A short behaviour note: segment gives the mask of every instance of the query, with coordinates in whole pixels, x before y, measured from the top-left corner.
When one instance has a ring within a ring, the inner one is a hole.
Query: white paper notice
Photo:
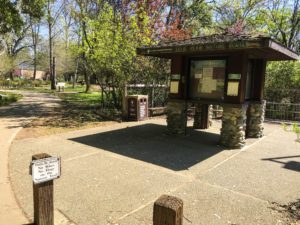
[[[227,91],[227,96],[238,96],[239,82],[228,82]]]
[[[48,158],[41,159],[37,160],[33,160],[31,163],[32,169],[32,179],[34,183],[40,183],[52,180],[60,177],[61,172],[60,169],[60,158],[58,157],[50,157]]]
[[[179,90],[179,82],[177,81],[171,81],[170,86],[170,93],[175,94],[177,94]]]

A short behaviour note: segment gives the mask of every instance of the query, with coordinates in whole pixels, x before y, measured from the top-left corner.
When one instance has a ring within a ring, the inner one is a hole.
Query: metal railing
[[[279,121],[296,121],[296,122],[300,121],[300,103],[283,103],[271,102],[267,102],[266,105],[265,118],[266,120]],[[213,118],[221,118],[223,113],[222,107],[218,105],[214,105],[212,109],[212,112]]]
[[[281,103],[271,102],[267,102],[266,106],[265,117],[266,119],[282,121],[300,121],[300,104],[292,103]]]

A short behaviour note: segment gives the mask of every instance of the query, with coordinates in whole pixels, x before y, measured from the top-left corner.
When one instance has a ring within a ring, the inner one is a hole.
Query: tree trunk
[[[52,22],[51,13],[50,4],[50,0],[48,0],[48,9],[47,7],[48,13],[48,20],[49,38],[49,69],[51,84],[51,89],[54,90],[56,89],[55,78],[54,79],[53,68],[53,45],[52,28]]]
[[[37,64],[37,47],[39,35],[39,24],[34,24],[34,22],[32,18],[30,18],[31,34],[32,38],[33,52],[33,64],[34,68],[33,73],[33,80],[37,79],[36,78]]]
[[[77,78],[78,68],[79,64],[79,60],[77,57],[76,63],[76,67],[75,72],[73,76],[73,88],[74,90],[75,86]]]
[[[33,76],[33,80],[37,79],[36,78],[37,64],[37,59],[36,55],[37,55],[36,45],[34,45],[34,58],[33,63],[34,61],[33,65],[34,67]]]
[[[9,72],[10,80],[14,81],[12,80],[14,80],[14,75],[13,77],[14,70],[12,70]]]
[[[85,92],[88,93],[90,90],[90,81],[89,77],[87,73],[87,71],[88,70],[84,69],[84,77],[86,84],[86,88]]]

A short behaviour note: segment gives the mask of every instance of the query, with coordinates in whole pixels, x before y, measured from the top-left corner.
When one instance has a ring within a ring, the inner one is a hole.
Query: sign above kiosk
[[[169,58],[175,54],[193,54],[197,55],[202,54],[217,53],[237,51],[242,50],[248,53],[253,58],[259,58],[269,60],[271,61],[276,60],[296,60],[300,57],[292,50],[287,48],[273,40],[270,37],[262,35],[238,34],[214,34],[216,35],[205,36],[175,41],[168,41],[162,42],[157,45],[153,46],[145,46],[137,49],[137,53],[140,55],[157,56],[155,57]]]

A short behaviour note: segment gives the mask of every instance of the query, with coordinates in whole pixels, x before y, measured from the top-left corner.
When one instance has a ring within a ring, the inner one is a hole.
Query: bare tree
[[[46,19],[48,28],[49,48],[49,69],[51,84],[51,89],[54,90],[56,89],[56,79],[55,74],[53,70],[53,44],[54,38],[56,34],[54,32],[54,26],[55,26],[57,22],[64,5],[65,2],[63,1],[59,4],[62,4],[59,6],[55,5],[53,0],[47,0],[47,12]]]

